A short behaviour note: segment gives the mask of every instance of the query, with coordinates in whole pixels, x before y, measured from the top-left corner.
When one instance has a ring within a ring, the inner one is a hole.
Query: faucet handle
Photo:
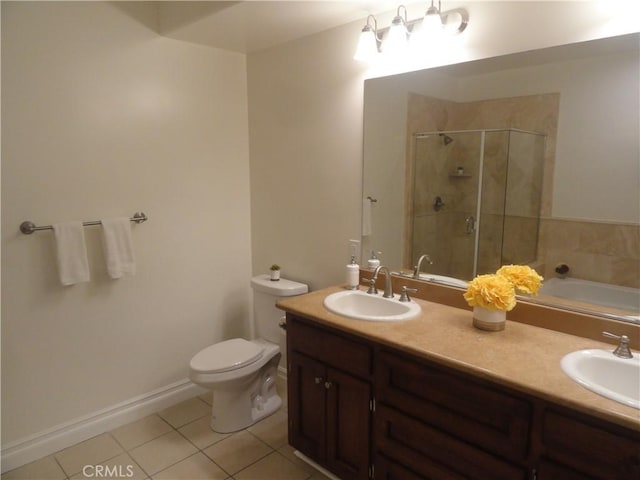
[[[370,278],[369,281],[369,287],[367,291],[367,294],[370,294],[377,295],[378,293],[377,289],[375,284],[376,280],[375,278]],[[365,278],[361,279],[364,280],[368,280]]]
[[[408,286],[403,286],[399,300],[401,302],[407,302],[411,301],[411,299],[408,294],[408,292],[416,293],[419,290],[415,289],[406,287]]]
[[[633,358],[632,354],[629,347],[629,337],[626,335],[616,335],[609,332],[602,332],[603,336],[609,338],[619,340],[619,343],[615,350],[611,353],[621,358]]]

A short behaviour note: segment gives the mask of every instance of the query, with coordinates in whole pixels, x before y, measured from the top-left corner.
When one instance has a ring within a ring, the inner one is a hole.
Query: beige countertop
[[[498,383],[552,402],[605,419],[636,430],[640,430],[640,411],[601,396],[582,387],[572,380],[561,370],[560,361],[564,355],[573,351],[592,348],[613,350],[610,344],[508,320],[505,330],[498,332],[487,332],[472,327],[472,315],[470,311],[419,299],[412,299],[422,307],[422,314],[416,319],[400,322],[374,322],[350,319],[330,312],[323,305],[323,300],[329,294],[343,289],[339,287],[331,287],[304,295],[282,299],[276,304],[280,309],[314,320],[319,323],[375,341]]]

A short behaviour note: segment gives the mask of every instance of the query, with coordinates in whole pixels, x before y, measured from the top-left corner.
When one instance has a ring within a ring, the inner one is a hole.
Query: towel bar
[[[33,222],[29,221],[23,221],[20,226],[20,231],[24,234],[31,234],[35,231],[42,230],[46,230],[53,229],[53,225],[36,226]],[[149,218],[142,212],[136,212],[130,219],[130,221],[139,224],[144,222]],[[100,219],[95,221],[91,221],[83,222],[83,226],[101,225]]]

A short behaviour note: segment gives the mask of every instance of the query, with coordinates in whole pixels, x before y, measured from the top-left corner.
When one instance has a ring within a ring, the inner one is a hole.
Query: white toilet
[[[224,341],[205,348],[195,355],[190,362],[190,379],[196,384],[213,390],[213,405],[210,425],[214,431],[224,433],[237,431],[245,428],[278,410],[282,401],[276,390],[277,367],[281,356],[279,344],[282,334],[278,324],[285,313],[275,308],[275,302],[280,298],[308,293],[308,285],[284,279],[272,282],[269,275],[259,275],[251,279],[251,285],[254,291],[253,298],[253,317],[257,339],[249,341],[239,338]]]

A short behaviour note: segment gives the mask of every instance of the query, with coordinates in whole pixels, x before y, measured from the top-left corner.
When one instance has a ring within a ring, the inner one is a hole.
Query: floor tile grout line
[[[252,462],[244,466],[244,467],[232,474],[228,474],[232,476],[238,474],[257,463],[261,461],[274,452],[273,448],[272,451],[269,452]]]
[[[206,457],[222,470],[226,475],[233,475],[226,470],[213,459],[207,455],[204,451],[204,449],[208,448],[228,438],[231,438],[234,434],[239,432],[234,432],[230,435],[212,443],[212,444],[208,445],[203,448],[199,447],[177,429],[175,430],[192,445],[198,450],[192,456],[198,453],[202,453]],[[194,420],[194,422],[200,419],[204,417],[199,417],[198,419]],[[190,456],[184,459],[189,458]]]
[[[158,471],[153,474],[148,474],[148,478],[152,479],[154,475],[156,475],[192,457],[202,452],[198,450],[198,451],[194,452],[186,457],[181,459],[166,467]],[[223,472],[229,476],[228,472],[226,472],[223,468]]]
[[[111,435],[109,431],[107,431],[96,435],[86,440],[70,446],[57,452],[53,453],[54,458],[68,479],[82,472],[82,470],[68,474],[61,464],[56,456],[59,453],[70,448],[72,448],[85,442],[106,434],[113,440],[115,441],[118,446],[122,449],[122,451],[113,456],[95,463],[95,465],[101,465],[113,459],[122,454],[127,452],[117,440]],[[84,466],[89,465],[88,463]]]

